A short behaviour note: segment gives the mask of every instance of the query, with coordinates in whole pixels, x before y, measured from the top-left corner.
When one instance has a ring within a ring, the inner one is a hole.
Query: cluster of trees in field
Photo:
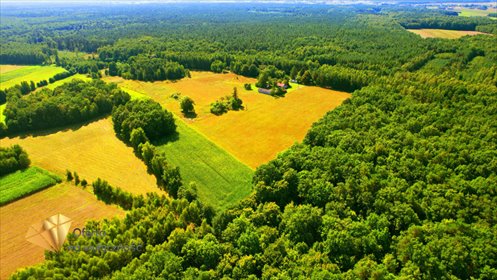
[[[243,101],[239,98],[237,89],[238,88],[234,87],[231,96],[227,96],[223,97],[218,100],[217,100],[210,105],[210,112],[215,115],[221,115],[231,110],[237,111],[238,110],[243,109]]]
[[[185,96],[181,98],[180,103],[181,112],[182,112],[184,116],[188,117],[192,117],[196,116],[195,110],[194,106],[195,104],[194,100],[187,96]]]
[[[0,176],[1,176],[20,170],[24,169],[29,167],[30,163],[31,163],[27,153],[21,146],[17,145],[13,145],[9,147],[0,147]]]
[[[176,125],[172,113],[162,108],[157,102],[147,99],[145,100],[137,100],[131,101],[122,106],[116,107],[112,113],[112,118],[114,125],[114,129],[118,137],[133,147],[137,156],[146,164],[149,172],[155,176],[158,187],[168,192],[171,196],[176,197],[178,190],[182,184],[181,176],[178,167],[172,165],[168,162],[164,153],[157,150],[151,141],[156,141],[176,133]]]
[[[171,134],[175,133],[176,127],[172,113],[164,109],[157,102],[147,99],[145,100],[134,100],[127,103],[125,105],[116,107],[112,113],[112,118],[115,131],[119,138],[128,143],[135,143],[137,138],[137,131],[141,131],[141,138],[153,141]]]
[[[117,88],[116,84],[107,84],[99,80],[94,80],[89,82],[85,82],[81,80],[74,80],[58,87],[53,90],[43,89],[39,91],[25,96],[17,95],[10,95],[4,113],[8,132],[12,133],[50,128],[77,123],[110,113],[114,106],[124,104],[130,100],[130,96],[126,93]]]

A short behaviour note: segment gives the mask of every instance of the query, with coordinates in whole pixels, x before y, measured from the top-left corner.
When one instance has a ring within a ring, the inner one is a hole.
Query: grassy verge
[[[158,149],[165,152],[169,162],[179,167],[184,183],[187,184],[192,181],[196,182],[198,189],[198,193],[200,200],[211,205],[217,209],[224,209],[247,196],[251,190],[251,180],[253,172],[250,168],[236,159],[227,152],[208,140],[204,136],[187,126],[182,120],[176,119],[178,135],[165,140],[161,143],[156,143]]]
[[[31,167],[24,170],[22,170],[0,177],[0,205],[4,205],[15,200],[23,197],[50,186],[52,186],[61,181],[59,177],[55,175],[37,167]]]

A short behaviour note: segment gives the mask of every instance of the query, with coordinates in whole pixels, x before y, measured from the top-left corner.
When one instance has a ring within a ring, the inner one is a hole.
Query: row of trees
[[[118,89],[115,84],[107,84],[99,80],[94,80],[89,82],[85,82],[81,80],[74,80],[60,86],[53,90],[43,89],[37,92],[24,96],[14,95],[10,96],[4,112],[6,125],[10,133],[50,128],[77,123],[110,113],[114,106],[124,104],[130,100],[130,96],[126,93]]]
[[[179,172],[179,168],[172,165],[167,161],[165,154],[157,149],[150,141],[155,141],[172,135],[176,133],[176,125],[172,113],[162,108],[159,104],[152,100],[147,99],[145,100],[137,100],[131,101],[124,105],[118,107],[113,111],[112,116],[115,131],[119,138],[133,147],[137,156],[145,162],[149,173],[154,175],[157,181],[157,185],[173,197],[177,196],[178,191],[182,184],[181,176]]]
[[[20,170],[27,168],[30,164],[30,160],[27,153],[21,146],[17,145],[13,145],[9,147],[0,147],[0,176],[1,176]]]
[[[98,199],[103,201],[108,204],[115,204],[120,206],[125,210],[129,210],[133,208],[138,208],[144,206],[144,198],[142,195],[134,196],[130,193],[126,192],[119,188],[115,188],[109,185],[107,181],[106,181],[99,178],[92,183],[93,192]]]
[[[0,105],[7,103],[7,95],[20,95],[18,94],[25,95],[37,89],[36,88],[45,86],[51,83],[55,83],[56,81],[64,79],[74,74],[68,71],[60,73],[56,74],[48,80],[42,80],[36,83],[36,85],[33,81],[27,82],[29,81],[23,81],[18,85],[16,85],[10,88],[4,89],[0,89]]]

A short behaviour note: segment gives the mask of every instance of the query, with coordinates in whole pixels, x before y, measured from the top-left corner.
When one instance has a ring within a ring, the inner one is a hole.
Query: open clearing
[[[0,82],[0,89],[3,89],[11,87],[21,83],[23,80],[28,82],[32,81],[36,83],[42,80],[47,80],[52,77],[56,74],[61,73],[66,71],[64,68],[55,66],[27,66],[16,70],[10,71],[5,74],[2,74],[2,82]],[[7,76],[7,78],[3,77]]]
[[[30,167],[24,170],[20,170],[10,174],[0,177],[0,205],[4,205],[7,203],[35,192],[47,187],[52,186],[61,181],[61,178],[45,170],[35,167]]]
[[[455,30],[435,29],[405,29],[411,32],[419,35],[423,38],[435,38],[456,39],[467,35],[472,36],[481,34],[488,35],[490,34],[488,34],[476,31],[463,31]]]
[[[3,64],[5,65],[0,65],[0,74],[2,74],[2,77],[0,77],[0,81],[2,81],[4,78],[5,73],[15,70],[20,69],[25,67],[29,67],[30,66],[20,65],[13,65]]]
[[[232,73],[224,74],[191,71],[192,78],[186,78],[179,81],[145,82],[124,79],[117,77],[107,77],[103,80],[118,83],[122,88],[131,90],[149,96],[170,110],[178,116],[182,116],[178,102],[169,96],[173,93],[179,92],[184,96],[189,96],[194,100],[197,119],[184,119],[186,123],[252,168],[256,167],[274,158],[280,152],[288,148],[296,142],[302,140],[313,123],[323,116],[327,112],[341,104],[351,94],[317,87],[299,86],[288,93],[281,99],[258,93],[256,89],[249,91],[243,90],[243,83],[255,84],[255,79],[243,77]],[[231,111],[221,116],[216,116],[210,113],[210,104],[221,97],[232,94],[233,87],[237,87],[239,95],[243,101],[244,111]]]
[[[156,192],[163,193],[156,186],[155,178],[147,172],[145,164],[134,155],[132,148],[127,146],[115,136],[110,117],[82,125],[73,125],[62,130],[58,129],[53,129],[22,137],[4,138],[0,140],[0,145],[5,146],[20,144],[28,153],[33,165],[38,166],[55,173],[65,178],[66,169],[77,172],[81,179],[85,179],[90,183],[99,177],[109,182],[112,186],[121,188],[134,194],[144,194],[148,192]]]
[[[165,144],[156,143],[159,149],[165,152],[169,162],[179,167],[184,184],[195,181],[198,188],[198,193],[200,200],[205,202],[218,209],[223,209],[237,202],[248,195],[251,191],[251,181],[253,173],[251,169],[236,159],[225,151],[185,124],[182,120],[176,119],[178,135],[173,139]]]
[[[104,218],[123,217],[125,212],[115,206],[109,205],[97,200],[94,195],[80,188],[68,183],[62,183],[31,195],[22,199],[0,207],[0,242],[1,246],[0,259],[0,279],[7,279],[16,269],[38,263],[44,260],[44,249],[26,241],[25,236],[30,226],[40,222],[53,215],[62,214],[72,219],[71,232],[74,228],[83,226],[88,219],[99,220]]]

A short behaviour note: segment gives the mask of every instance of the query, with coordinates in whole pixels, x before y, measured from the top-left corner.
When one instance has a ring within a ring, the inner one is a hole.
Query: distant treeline
[[[424,28],[431,29],[464,30],[471,31],[475,31],[477,27],[493,23],[492,19],[481,17],[462,17],[446,15],[442,13],[428,12],[404,12],[406,13],[401,13],[395,16],[403,27],[410,29],[420,29]]]
[[[2,43],[2,47],[0,49],[0,60],[2,64],[13,64],[28,65],[43,64],[49,61],[51,55],[54,50],[51,49],[46,46],[39,44],[30,44],[24,43],[13,42],[5,44]]]

